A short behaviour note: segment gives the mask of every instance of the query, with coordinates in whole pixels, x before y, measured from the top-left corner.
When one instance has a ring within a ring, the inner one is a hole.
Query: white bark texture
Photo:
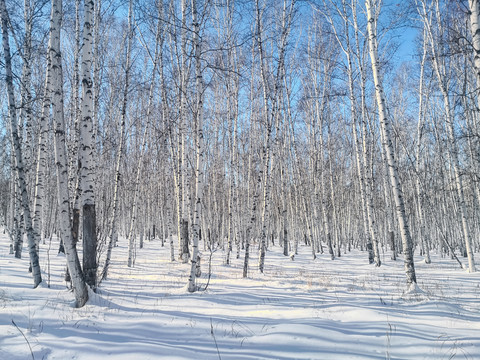
[[[43,207],[44,197],[45,180],[47,149],[46,142],[48,138],[50,109],[51,103],[51,95],[52,77],[51,73],[52,63],[52,57],[48,54],[47,59],[47,66],[45,80],[44,94],[40,119],[37,154],[37,162],[34,194],[33,217],[33,226],[35,237],[35,241],[38,248],[43,232],[42,227],[43,221],[42,219],[44,211]],[[50,37],[47,50],[47,54],[51,53],[52,37]]]
[[[39,259],[36,247],[29,204],[29,198],[27,190],[21,145],[17,129],[16,107],[14,93],[11,58],[10,48],[8,36],[8,17],[5,0],[0,0],[0,10],[2,33],[3,48],[5,63],[5,78],[7,90],[10,125],[11,140],[14,152],[15,167],[18,179],[18,186],[21,194],[21,201],[24,213],[24,218],[28,241],[28,245],[34,283],[34,289],[42,282],[41,273],[39,263]]]
[[[92,55],[93,41],[93,24],[94,0],[85,0],[84,5],[84,21],[83,34],[81,78],[82,88],[81,111],[80,138],[80,149],[79,153],[80,161],[80,177],[82,193],[83,221],[83,268],[86,283],[93,288],[96,288],[97,276],[97,245],[96,222],[95,189],[94,143],[93,130],[93,79],[91,74],[93,54]]]
[[[431,262],[429,244],[425,230],[424,205],[425,192],[420,178],[421,156],[421,143],[423,134],[424,120],[425,115],[424,112],[424,72],[427,53],[427,46],[425,34],[424,33],[423,52],[421,62],[419,85],[419,103],[416,146],[416,179],[417,203],[417,207],[419,227],[419,235],[421,238],[421,242],[424,253],[425,263],[430,264]]]
[[[290,32],[293,13],[295,4],[295,0],[291,1],[289,6],[287,6],[287,1],[284,0],[283,6],[280,42],[278,50],[279,54],[274,86],[272,95],[268,93],[269,85],[263,45],[263,34],[261,10],[258,0],[256,2],[257,24],[257,41],[260,58],[260,68],[263,85],[265,121],[267,128],[267,133],[264,150],[264,173],[262,226],[261,238],[258,267],[262,274],[264,270],[265,255],[267,246],[267,221],[269,216],[271,184],[271,177],[270,162],[272,147],[272,134],[273,126],[276,121],[280,111],[284,70],[284,66],[287,41]],[[270,105],[268,99],[272,99]]]
[[[106,279],[108,275],[108,271],[111,259],[111,254],[117,236],[117,232],[119,193],[120,171],[123,153],[124,142],[126,127],[126,117],[128,97],[130,74],[131,50],[133,38],[133,7],[132,0],[130,0],[129,3],[127,45],[125,68],[125,80],[123,94],[120,123],[120,135],[116,161],[115,170],[113,207],[110,221],[109,232],[109,240],[106,259],[102,272],[102,280]]]
[[[51,51],[49,55],[52,57],[52,104],[54,128],[54,137],[55,157],[57,176],[58,205],[59,207],[59,233],[64,243],[67,260],[67,264],[71,279],[77,307],[83,307],[88,300],[88,293],[77,252],[76,245],[73,239],[70,218],[70,210],[68,184],[68,171],[66,147],[65,132],[65,123],[63,105],[63,83],[62,56],[60,50],[60,45],[61,41],[60,36],[62,17],[62,0],[52,0],[51,21],[50,20]]]
[[[461,219],[464,241],[466,249],[469,266],[469,272],[475,272],[476,270],[471,242],[471,237],[467,219],[467,211],[462,178],[460,169],[459,150],[455,134],[453,111],[449,94],[450,77],[447,73],[447,66],[444,58],[440,54],[439,48],[442,44],[438,44],[434,35],[432,19],[428,13],[434,11],[434,17],[436,20],[439,34],[442,35],[444,31],[441,24],[442,19],[438,1],[434,1],[431,8],[428,9],[424,1],[422,1],[422,6],[420,11],[431,49],[432,57],[432,64],[436,74],[439,87],[443,97],[445,112],[445,118],[448,141],[450,149],[449,156],[453,164],[453,174],[457,196],[456,198],[458,209]]]
[[[147,136],[150,124],[151,112],[152,112],[156,75],[158,63],[159,51],[159,46],[161,31],[160,22],[159,20],[157,29],[156,40],[155,53],[153,61],[153,65],[151,82],[149,92],[147,109],[146,120],[140,150],[140,157],[137,166],[135,181],[134,197],[132,204],[131,219],[127,237],[128,241],[128,253],[127,266],[131,268],[134,264],[134,258],[135,234],[134,230],[136,223],[138,202],[140,186],[140,181],[142,166],[144,159]],[[162,245],[164,240],[163,233],[162,236]],[[142,242],[141,249],[143,246]]]
[[[193,250],[191,262],[191,268],[188,286],[188,291],[193,292],[197,290],[195,282],[197,270],[197,266],[199,266],[199,255],[198,247],[200,235],[200,228],[202,212],[203,184],[203,160],[204,156],[203,139],[203,126],[202,122],[203,112],[203,83],[201,63],[200,23],[199,25],[196,0],[192,0],[191,4],[192,8],[193,36],[193,41],[195,61],[195,67],[196,85],[195,83],[196,99],[195,114],[196,120],[196,167],[195,171],[196,189],[193,229]]]
[[[398,171],[392,140],[392,126],[386,112],[386,102],[383,87],[382,80],[380,76],[376,32],[377,15],[373,6],[373,0],[366,0],[366,4],[368,25],[368,39],[369,51],[371,62],[380,123],[383,134],[383,144],[387,158],[390,181],[395,202],[399,229],[401,235],[404,255],[404,264],[408,287],[415,286],[416,282],[416,277],[413,258],[412,240],[406,216],[402,190],[399,180]]]
[[[469,0],[470,14],[470,24],[472,36],[472,42],[474,53],[474,64],[476,76],[477,85],[480,89],[480,18],[480,7],[479,0]],[[477,90],[477,101],[480,109],[480,96]]]

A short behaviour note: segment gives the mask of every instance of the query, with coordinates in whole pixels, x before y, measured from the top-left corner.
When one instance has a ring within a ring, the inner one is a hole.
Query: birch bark
[[[36,248],[35,240],[29,204],[29,198],[26,184],[25,173],[22,154],[22,150],[17,128],[17,122],[15,98],[13,82],[12,67],[10,48],[8,36],[8,17],[5,0],[0,0],[0,10],[3,48],[5,64],[5,79],[7,90],[11,140],[14,152],[15,167],[18,179],[18,185],[21,195],[21,201],[24,213],[26,231],[27,233],[30,260],[32,267],[32,272],[34,284],[35,289],[42,281],[38,255]]]
[[[70,215],[70,209],[68,183],[68,168],[66,148],[65,129],[65,123],[63,105],[63,83],[62,56],[60,50],[60,36],[62,17],[62,0],[52,0],[51,21],[51,28],[52,46],[50,56],[52,56],[52,105],[54,128],[54,135],[55,157],[57,176],[57,184],[59,215],[59,232],[64,243],[67,260],[68,269],[71,277],[76,303],[76,307],[83,307],[88,300],[88,293],[86,285],[77,252],[76,245],[73,239]]]
[[[470,16],[470,25],[472,36],[472,42],[474,53],[474,64],[477,84],[477,88],[480,88],[480,5],[479,0],[469,0]],[[480,110],[480,96],[477,90],[477,105]]]
[[[132,214],[129,229],[127,236],[128,242],[128,253],[127,266],[132,267],[134,263],[134,229],[137,216],[137,204],[140,185],[140,179],[146,144],[152,110],[155,85],[155,80],[157,71],[159,56],[159,46],[161,46],[161,35],[162,29],[160,19],[157,25],[155,51],[153,59],[153,65],[151,81],[149,92],[147,107],[146,121],[140,149],[140,158],[137,167],[135,181],[134,195],[132,205]],[[164,240],[163,233],[162,236],[162,245]]]
[[[203,81],[201,63],[200,24],[198,18],[196,0],[191,1],[192,10],[193,40],[195,63],[195,73],[196,81],[195,85],[196,97],[195,112],[194,112],[196,127],[196,167],[195,171],[196,189],[193,229],[193,250],[191,262],[191,269],[189,278],[188,289],[189,292],[195,292],[197,288],[195,281],[200,258],[198,248],[200,233],[200,228],[202,212],[203,192],[203,160],[204,156],[203,141],[203,126],[202,122],[203,112]]]
[[[106,279],[108,275],[108,271],[111,259],[112,250],[117,237],[117,230],[119,199],[119,189],[121,164],[123,155],[124,141],[126,129],[126,121],[129,85],[131,66],[131,50],[134,32],[133,31],[133,0],[129,0],[128,27],[125,69],[125,79],[121,111],[119,142],[117,153],[115,169],[114,190],[112,212],[109,228],[109,240],[106,259],[102,272],[102,280]]]
[[[399,229],[401,234],[404,256],[404,266],[409,289],[413,289],[416,285],[416,276],[413,258],[412,241],[410,232],[406,216],[403,195],[398,175],[398,169],[393,147],[391,132],[392,132],[392,126],[387,116],[386,109],[386,102],[384,93],[382,79],[380,78],[376,31],[377,17],[376,9],[373,8],[374,4],[374,0],[366,0],[365,3],[367,11],[367,23],[369,51],[373,76],[380,123],[384,138],[383,145],[387,157],[390,181],[395,202]]]
[[[455,134],[453,109],[451,103],[449,92],[450,80],[446,65],[445,60],[440,54],[439,47],[443,46],[442,43],[438,43],[434,36],[432,21],[432,15],[436,21],[439,34],[443,36],[442,18],[438,0],[433,1],[431,8],[427,8],[425,0],[421,0],[421,6],[418,10],[422,18],[431,48],[433,66],[437,79],[438,85],[442,94],[445,111],[445,119],[449,146],[450,150],[449,155],[453,164],[453,175],[457,194],[456,201],[461,219],[464,242],[466,248],[469,267],[469,272],[475,272],[476,270],[473,251],[471,243],[471,236],[467,219],[467,213],[462,176],[461,176],[459,156],[459,150]],[[428,14],[433,11],[433,15]]]
[[[94,0],[85,0],[84,5],[84,17],[81,76],[82,92],[81,105],[80,142],[80,179],[82,191],[83,229],[83,269],[86,283],[95,290],[97,283],[97,244],[96,221],[95,184],[94,148],[93,121],[94,100],[93,95],[93,80],[91,72],[93,57],[93,28]]]

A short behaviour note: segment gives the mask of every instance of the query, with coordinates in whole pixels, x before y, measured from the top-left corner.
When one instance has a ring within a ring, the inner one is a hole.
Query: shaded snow
[[[434,255],[429,266],[416,257],[418,288],[406,289],[402,260],[391,261],[386,256],[380,269],[366,263],[367,254],[355,250],[331,262],[327,253],[312,261],[310,248],[302,247],[294,261],[282,255],[283,249],[275,246],[266,253],[265,274],[259,274],[255,267],[256,255],[252,254],[249,279],[242,279],[243,259],[233,259],[231,267],[223,265],[223,253],[219,250],[214,253],[212,277],[207,291],[191,294],[185,291],[190,265],[169,262],[170,252],[168,244],[162,249],[160,241],[147,242],[144,249],[138,249],[135,268],[126,267],[127,247],[125,240],[113,250],[113,259],[109,278],[81,309],[72,308],[73,294],[64,287],[63,276],[65,257],[56,254],[57,244],[53,244],[50,254],[51,288],[47,287],[47,246],[42,246],[40,257],[44,281],[38,289],[32,289],[32,277],[28,272],[28,254],[24,251],[24,259],[19,260],[8,254],[8,238],[0,236],[0,360],[23,360],[33,358],[21,330],[31,345],[35,359],[135,359],[462,359],[480,359],[480,273],[470,274],[459,268],[457,262]],[[204,252],[200,284],[205,285],[208,269],[208,252]]]

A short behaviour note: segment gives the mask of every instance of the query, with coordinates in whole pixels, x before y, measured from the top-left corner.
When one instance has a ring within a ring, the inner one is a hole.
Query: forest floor
[[[82,309],[73,308],[73,295],[63,280],[65,257],[57,254],[58,243],[42,245],[40,254],[43,282],[37,289],[32,289],[33,281],[28,271],[29,259],[25,248],[21,261],[9,254],[9,242],[5,234],[0,236],[0,360],[57,359],[123,359],[127,360],[168,359],[466,359],[480,359],[480,272],[469,274],[454,261],[432,253],[432,264],[426,265],[419,256],[415,257],[419,291],[407,294],[402,259],[393,262],[386,254],[381,268],[366,264],[367,254],[356,250],[330,261],[328,254],[319,255],[316,260],[312,260],[310,248],[301,246],[294,261],[282,255],[282,249],[278,246],[270,248],[266,255],[265,274],[260,274],[256,268],[257,253],[252,253],[249,279],[242,279],[243,258],[235,259],[229,267],[224,265],[224,255],[220,249],[213,253],[211,279],[207,290],[189,294],[186,289],[190,265],[169,261],[170,246],[162,247],[160,241],[145,242],[145,248],[137,250],[135,268],[126,267],[127,251],[124,239],[114,250],[110,275]],[[203,251],[201,286],[207,284],[209,251]]]

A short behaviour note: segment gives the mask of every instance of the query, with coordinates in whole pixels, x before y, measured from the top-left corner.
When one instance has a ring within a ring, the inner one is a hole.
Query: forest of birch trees
[[[279,247],[293,260],[299,246],[311,247],[311,261],[331,261],[358,248],[373,267],[392,261],[404,262],[407,286],[416,287],[414,255],[420,255],[428,265],[432,250],[471,272],[476,272],[474,254],[480,252],[480,29],[478,0],[296,0],[0,0],[2,41],[0,63],[0,223],[11,241],[11,257],[29,257],[34,287],[43,282],[37,250],[48,243],[66,254],[66,273],[80,308],[88,299],[88,286],[95,290],[108,275],[112,254],[119,243],[129,246],[125,266],[135,267],[136,254],[148,241],[170,248],[169,261],[184,262],[190,293],[199,289],[196,283],[209,252],[221,250],[227,267],[234,259],[243,259],[243,278],[253,271],[268,272],[265,262],[270,247]]]

